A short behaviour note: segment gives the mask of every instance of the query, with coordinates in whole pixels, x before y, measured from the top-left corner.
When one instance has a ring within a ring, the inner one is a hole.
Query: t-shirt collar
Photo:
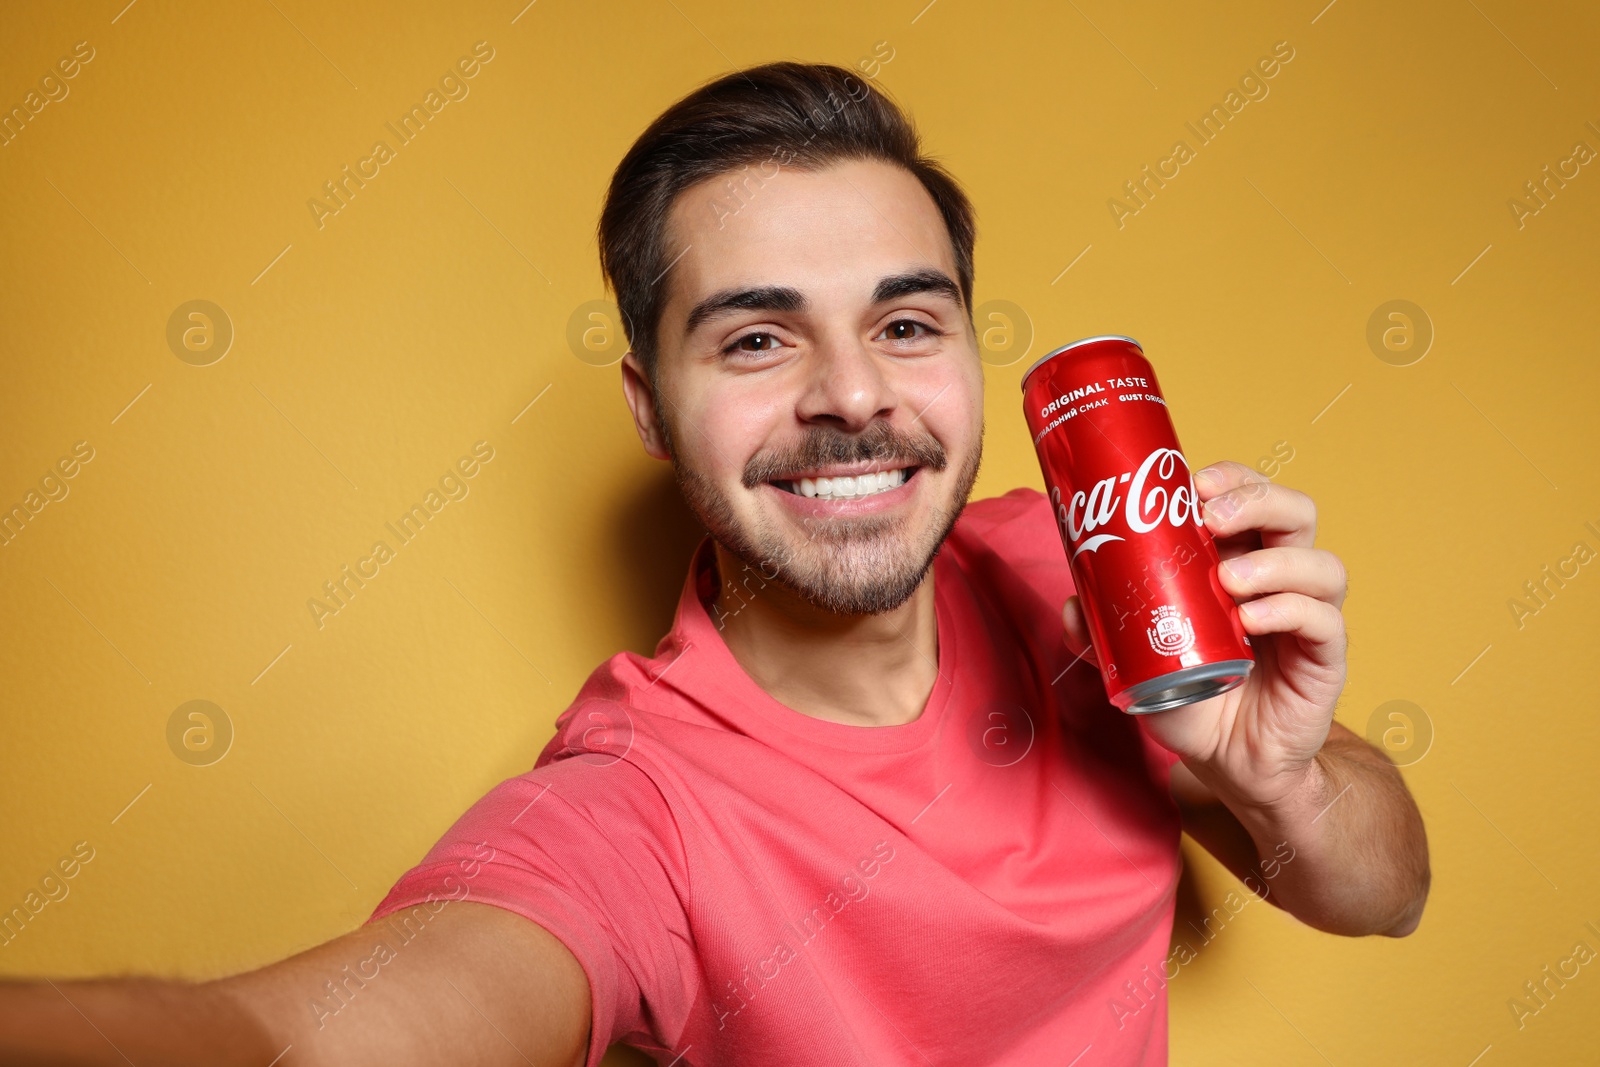
[[[938,649],[938,676],[920,717],[905,724],[877,727],[858,726],[816,718],[783,705],[760,687],[738,663],[704,604],[715,592],[715,559],[713,538],[705,536],[694,553],[679,602],[672,632],[657,652],[670,661],[657,670],[657,680],[671,680],[670,687],[703,704],[751,736],[760,738],[771,728],[830,747],[860,752],[900,752],[919,747],[937,732],[950,697],[958,654],[957,628],[953,620],[952,585],[960,576],[950,573],[942,552],[935,557],[933,568]],[[675,657],[685,659],[686,671],[674,671]]]

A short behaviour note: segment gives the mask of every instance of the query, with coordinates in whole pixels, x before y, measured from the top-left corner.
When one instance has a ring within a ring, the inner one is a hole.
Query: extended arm
[[[201,1067],[319,1067],[323,1065],[417,1065],[445,1063],[549,1067],[576,1067],[585,1061],[590,1025],[589,986],[580,964],[559,940],[539,926],[503,909],[466,901],[450,901],[422,932],[379,968],[370,968],[379,929],[364,927],[288,959],[240,976],[200,983],[139,978],[0,982],[0,1063],[120,1066],[129,1062]],[[328,981],[344,990],[340,1000],[330,999]],[[351,981],[349,973],[364,970],[372,978]]]

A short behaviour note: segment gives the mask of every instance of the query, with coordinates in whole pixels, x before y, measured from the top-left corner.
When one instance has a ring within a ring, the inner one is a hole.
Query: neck
[[[719,586],[711,614],[735,660],[763,690],[790,709],[821,719],[861,726],[887,726],[907,723],[920,717],[937,677],[938,648],[933,569],[903,605],[880,615],[840,615],[816,607],[714,544]]]

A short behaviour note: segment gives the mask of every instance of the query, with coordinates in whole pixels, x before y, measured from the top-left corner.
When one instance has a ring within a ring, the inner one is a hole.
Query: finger
[[[1314,662],[1329,668],[1343,668],[1347,643],[1343,617],[1338,608],[1319,600],[1293,593],[1275,593],[1239,605],[1240,619],[1247,633],[1253,635],[1276,634],[1291,634],[1299,638],[1302,646]]]
[[[1098,665],[1086,619],[1083,613],[1080,598],[1075,595],[1068,598],[1063,608],[1063,618],[1066,641],[1069,648],[1075,655]]]
[[[1310,547],[1315,540],[1316,512],[1314,503],[1308,495],[1273,483],[1257,471],[1231,461],[1223,461],[1196,472],[1195,487],[1204,506],[1205,524],[1215,537],[1224,538],[1250,531],[1259,531],[1263,547]]]
[[[1200,499],[1204,501],[1243,485],[1267,480],[1264,475],[1252,468],[1236,461],[1221,460],[1195,471],[1193,476]]]
[[[1338,556],[1324,549],[1276,547],[1256,550],[1224,560],[1218,570],[1223,586],[1235,598],[1248,599],[1275,592],[1292,592],[1308,596],[1341,608],[1348,588],[1345,568]]]

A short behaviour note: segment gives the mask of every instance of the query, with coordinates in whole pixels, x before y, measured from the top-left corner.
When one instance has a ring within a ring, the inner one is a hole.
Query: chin
[[[797,524],[789,513],[759,515],[747,521],[706,527],[724,548],[752,566],[760,565],[775,581],[815,607],[839,615],[879,615],[899,609],[920,588],[965,502],[964,495],[957,501],[931,507],[928,515],[812,520]]]
[[[816,608],[840,615],[879,615],[903,606],[923,583],[938,552],[964,508],[976,478],[982,450],[975,450],[959,473],[952,467],[935,480],[901,488],[911,507],[892,513],[829,517],[797,515],[793,499],[781,499],[773,486],[723,488],[704,476],[674,464],[685,499],[712,537],[726,550]],[[957,473],[944,492],[937,491],[949,473]],[[741,499],[748,507],[735,508],[732,500]]]
[[[905,523],[898,523],[896,529],[871,532],[847,527],[839,532],[820,533],[800,546],[790,557],[778,561],[777,580],[816,607],[841,615],[875,615],[892,611],[903,605],[921,585],[940,545],[912,545],[904,531]]]

